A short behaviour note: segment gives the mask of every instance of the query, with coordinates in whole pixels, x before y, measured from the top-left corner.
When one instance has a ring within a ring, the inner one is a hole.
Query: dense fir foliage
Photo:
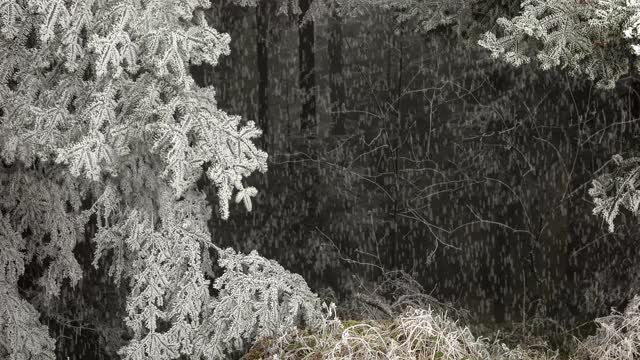
[[[295,324],[303,308],[307,323],[313,324],[320,308],[303,281],[252,253],[248,258],[222,250],[211,243],[206,223],[210,216],[209,205],[194,184],[204,169],[217,188],[220,217],[228,218],[230,201],[243,202],[248,211],[257,190],[242,181],[254,171],[265,172],[267,155],[252,143],[261,133],[252,122],[241,123],[241,119],[217,108],[214,88],[199,88],[188,73],[188,64],[217,64],[219,55],[228,54],[230,37],[208,26],[202,13],[210,1],[5,1],[0,2],[2,65],[0,69],[0,144],[4,171],[0,174],[2,186],[0,289],[0,352],[12,359],[53,357],[54,342],[38,319],[38,312],[20,296],[17,286],[26,264],[36,261],[44,267],[38,285],[47,298],[58,296],[65,280],[73,287],[83,275],[72,250],[85,237],[84,226],[93,215],[97,222],[95,266],[101,256],[110,255],[109,274],[118,282],[123,278],[130,288],[125,323],[133,331],[130,343],[119,351],[124,358],[173,359],[184,355],[214,359],[240,348],[257,335],[270,334]],[[211,271],[210,248],[218,251],[220,265],[229,271],[213,284],[219,294],[211,294],[203,271]],[[97,199],[91,206],[83,206],[82,199]],[[256,324],[244,319],[260,313]]]
[[[630,48],[628,43],[621,33],[622,29],[629,28],[624,32],[630,34],[632,27],[630,20],[636,11],[623,1],[527,1],[523,2],[522,13],[510,20],[502,18],[497,21],[504,30],[505,36],[498,38],[492,33],[487,33],[480,44],[492,51],[495,57],[500,57],[517,66],[529,61],[533,52],[543,69],[560,66],[580,75],[585,75],[592,79],[598,80],[601,86],[612,88],[616,80],[629,72],[631,66],[636,66],[629,63]]]

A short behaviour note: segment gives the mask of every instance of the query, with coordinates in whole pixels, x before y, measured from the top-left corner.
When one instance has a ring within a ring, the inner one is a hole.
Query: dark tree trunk
[[[299,87],[302,94],[301,131],[312,135],[317,130],[316,115],[315,78],[314,31],[314,24],[312,20],[304,21],[303,20],[313,0],[299,0],[299,4],[301,11],[298,22],[299,26]]]
[[[632,74],[617,81],[616,86],[616,91],[618,95],[622,100],[624,109],[627,113],[628,119],[636,119],[640,117],[640,75]]]
[[[263,130],[262,141],[262,149],[266,150],[267,141],[269,132],[268,112],[269,102],[268,90],[269,82],[268,39],[270,28],[269,20],[270,12],[270,6],[271,0],[262,0],[257,3],[256,10],[256,31],[258,83],[258,120],[257,118],[258,126]]]
[[[335,135],[342,135],[346,134],[344,121],[345,117],[344,110],[344,105],[346,96],[343,72],[343,59],[342,55],[343,43],[342,19],[335,9],[329,19],[329,33],[328,46],[329,68],[330,95],[332,124],[331,133]]]

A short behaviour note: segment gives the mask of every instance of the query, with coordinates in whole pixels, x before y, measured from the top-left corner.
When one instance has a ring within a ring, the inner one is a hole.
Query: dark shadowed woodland
[[[253,213],[238,210],[228,221],[212,218],[211,231],[221,243],[247,251],[254,249],[303,276],[315,291],[327,286],[343,297],[355,289],[354,274],[374,283],[380,274],[378,267],[411,273],[435,298],[459,304],[492,322],[517,321],[540,312],[562,321],[582,321],[621,305],[634,290],[629,265],[635,263],[635,222],[626,220],[613,235],[591,214],[592,204],[587,191],[598,169],[605,167],[613,154],[631,152],[639,129],[631,114],[637,101],[632,80],[620,80],[615,92],[596,89],[592,82],[579,80],[557,71],[543,71],[528,65],[517,69],[490,59],[487,53],[453,29],[444,27],[425,36],[397,24],[392,14],[379,11],[345,19],[334,16],[314,25],[315,37],[291,25],[292,20],[257,9],[225,5],[211,11],[211,23],[233,36],[232,51],[216,68],[192,68],[196,80],[218,84],[219,106],[258,122],[266,132],[263,141],[271,156],[269,172],[254,178],[260,190]]]

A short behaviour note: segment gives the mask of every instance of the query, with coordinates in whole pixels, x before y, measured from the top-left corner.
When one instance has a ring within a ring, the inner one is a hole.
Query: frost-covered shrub
[[[501,342],[475,336],[468,327],[464,326],[444,313],[430,308],[411,308],[391,320],[353,320],[325,319],[325,325],[319,332],[308,332],[296,331],[279,338],[263,339],[250,353],[256,352],[255,358],[276,359],[313,359],[317,358],[338,360],[347,359],[421,359],[484,360],[488,359],[503,360],[537,360],[558,359],[558,352],[550,351],[545,343],[539,350],[518,345],[512,349]]]
[[[578,353],[578,358],[587,359],[609,360],[618,359],[637,359],[640,355],[640,296],[635,296],[629,303],[623,313],[615,311],[609,316],[597,319],[596,320],[598,327],[597,333],[589,338],[581,344]]]
[[[551,350],[545,338],[529,333],[525,328],[522,333],[507,335],[493,332],[487,337],[478,335],[467,326],[469,317],[466,311],[457,310],[449,305],[441,304],[426,294],[407,273],[395,271],[385,272],[385,280],[374,289],[368,289],[363,285],[363,290],[354,297],[360,305],[359,311],[344,311],[345,304],[327,306],[323,304],[323,311],[319,318],[319,326],[304,330],[295,329],[282,336],[263,336],[247,354],[247,359],[335,359],[409,359],[528,360],[559,359],[559,351]],[[392,288],[400,292],[396,299],[391,295],[385,299],[380,293]],[[511,347],[505,344],[506,338],[512,339],[517,337],[520,343]],[[383,313],[383,318],[362,306],[367,304]],[[340,314],[355,316],[343,321]],[[407,294],[412,299],[417,301],[406,301]]]

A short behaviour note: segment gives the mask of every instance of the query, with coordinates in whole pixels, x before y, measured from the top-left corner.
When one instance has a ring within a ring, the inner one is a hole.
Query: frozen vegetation
[[[455,193],[457,184],[486,185],[492,183],[516,195],[515,188],[492,176],[510,166],[522,187],[547,175],[519,152],[518,131],[561,154],[551,141],[541,138],[541,128],[504,122],[503,112],[488,110],[516,96],[511,92],[489,105],[472,108],[478,117],[455,124],[466,130],[483,127],[486,134],[453,140],[452,153],[470,155],[462,162],[419,169],[445,140],[459,137],[453,130],[432,139],[434,118],[449,116],[432,104],[455,101],[435,96],[445,85],[410,90],[413,80],[429,71],[422,67],[413,78],[403,78],[404,61],[397,62],[398,86],[385,88],[393,97],[380,101],[376,78],[396,76],[391,67],[367,84],[375,110],[352,110],[361,117],[346,119],[346,105],[337,100],[350,94],[349,84],[344,81],[342,23],[355,18],[373,28],[388,26],[394,42],[404,36],[450,36],[479,56],[493,56],[492,71],[510,66],[559,71],[556,82],[569,81],[566,75],[594,83],[601,95],[638,71],[640,12],[634,0],[527,0],[506,5],[504,1],[329,0],[0,0],[0,357],[14,360],[63,358],[184,359],[502,359],[640,359],[640,298],[637,278],[616,287],[619,292],[596,289],[588,303],[601,312],[605,304],[617,302],[625,308],[584,324],[568,327],[545,315],[523,308],[520,321],[489,323],[449,302],[439,302],[414,279],[402,270],[384,271],[377,284],[357,285],[352,279],[349,300],[314,293],[304,277],[257,253],[223,246],[214,221],[241,218],[238,208],[265,216],[276,212],[280,218],[258,224],[259,215],[237,226],[236,235],[251,227],[271,230],[269,239],[250,237],[240,239],[243,248],[269,241],[283,258],[303,252],[317,258],[301,267],[338,277],[344,274],[328,267],[331,261],[366,266],[373,264],[344,257],[330,237],[316,227],[315,240],[296,249],[280,234],[296,228],[285,222],[297,217],[313,218],[323,210],[314,197],[352,211],[332,223],[377,245],[378,236],[393,240],[386,255],[397,265],[411,249],[401,248],[400,217],[411,219],[435,245],[417,252],[423,265],[462,247],[447,239],[473,226],[497,227],[528,238],[526,257],[513,259],[511,251],[494,240],[493,261],[503,261],[503,271],[531,262],[530,277],[553,279],[551,271],[537,272],[536,262],[567,267],[582,247],[555,263],[533,253],[546,245],[564,249],[562,242],[539,242],[547,225],[534,230],[537,219],[523,212],[524,230],[484,217],[469,205],[465,214],[446,214],[446,225],[433,224],[424,212],[435,193]],[[570,183],[576,165],[558,154],[564,184],[562,200],[588,188],[595,223],[602,220],[613,238],[621,225],[635,222],[624,214],[640,215],[640,161],[628,141],[622,153],[605,154],[609,159],[583,187]],[[223,57],[229,56],[233,37],[218,29],[213,11],[252,11],[258,74],[252,86],[258,104],[253,115],[235,116],[218,103],[219,93],[232,97],[210,77]],[[279,36],[297,35],[295,75],[296,121],[285,124],[269,118],[269,104],[278,101],[269,86],[269,54]],[[479,157],[488,154],[460,143],[506,135],[513,136],[497,145],[526,160],[528,168],[513,165],[512,156],[495,162],[496,170],[478,180],[470,177],[460,169],[490,167]],[[550,305],[563,289],[530,282],[523,276],[523,305],[529,290]],[[307,192],[287,173],[297,162],[313,164],[304,176],[325,187]],[[405,125],[406,95],[419,94],[425,117]],[[328,60],[316,55],[317,24],[331,24]],[[264,195],[258,185],[272,165],[278,170],[280,191]],[[315,75],[322,59],[329,69],[327,99],[320,97]],[[630,128],[640,116],[640,109],[628,104],[622,124]],[[475,93],[447,81],[450,93],[460,98]],[[504,296],[492,304],[497,318],[507,314]],[[399,153],[408,142],[422,152],[410,158]],[[474,270],[493,282],[493,263]],[[352,130],[357,136],[358,153],[345,150]],[[640,274],[637,262],[622,262],[626,274]],[[363,119],[374,123],[372,135],[358,132]],[[604,136],[599,130],[583,139],[582,146]],[[483,68],[474,73],[478,78],[497,76]],[[359,192],[376,193],[365,201],[352,194]],[[266,210],[265,196],[271,196],[276,209]],[[390,23],[374,23],[372,14],[390,19]],[[324,140],[341,151],[323,152]],[[287,137],[290,142],[279,148],[273,139]],[[468,251],[482,254],[483,246],[471,244]],[[332,124],[318,124],[321,110]],[[368,170],[376,167],[383,174],[372,179]],[[285,150],[299,158],[281,161]],[[503,205],[497,195],[490,204],[495,209]],[[616,278],[599,267],[597,276]],[[580,137],[592,125],[579,124]],[[323,250],[330,241],[338,254]],[[417,133],[425,136],[414,145],[412,136]],[[585,123],[598,111],[584,112]],[[481,122],[498,114],[501,120]],[[295,200],[285,198],[294,188]],[[601,131],[620,125],[614,121]],[[90,342],[94,353],[84,353]],[[463,105],[453,110],[472,111]],[[387,231],[368,230],[375,225]],[[369,167],[358,165],[365,158]]]

